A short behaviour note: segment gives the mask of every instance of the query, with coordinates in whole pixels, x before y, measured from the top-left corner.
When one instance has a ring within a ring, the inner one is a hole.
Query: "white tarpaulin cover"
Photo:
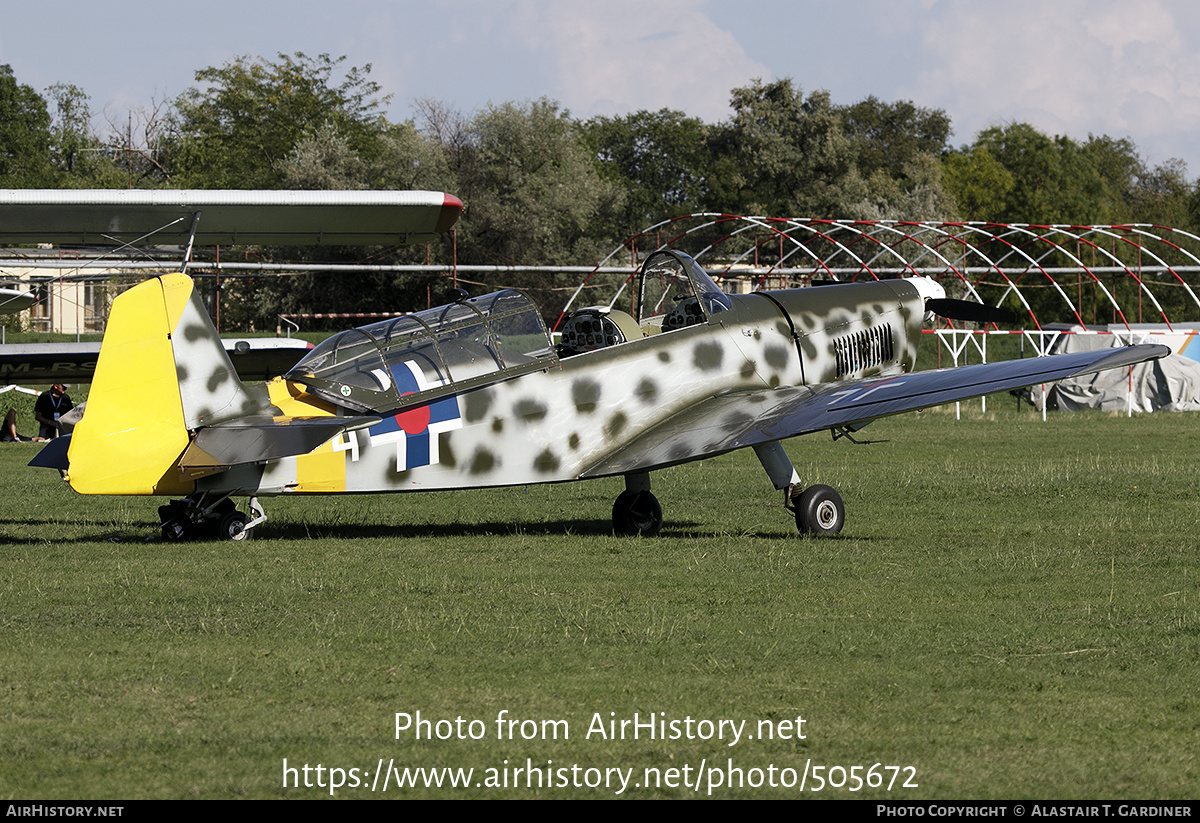
[[[1132,410],[1140,412],[1159,410],[1200,411],[1200,362],[1173,354],[1163,358],[1142,363],[1129,368],[1113,369],[1082,377],[1065,380],[1048,386],[1048,408],[1069,411],[1092,409],[1124,411],[1129,409],[1132,391]],[[1126,345],[1131,341],[1117,334],[1064,334],[1055,341],[1050,353],[1055,354],[1110,348]],[[1043,386],[1034,386],[1031,396],[1040,410],[1043,402]],[[1072,327],[1071,331],[1081,331],[1081,327]]]

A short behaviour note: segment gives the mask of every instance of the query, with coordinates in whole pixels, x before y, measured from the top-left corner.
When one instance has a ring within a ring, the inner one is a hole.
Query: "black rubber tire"
[[[817,536],[834,536],[841,532],[845,522],[845,507],[840,495],[831,487],[823,485],[815,485],[803,490],[795,505],[795,517],[797,526],[801,533]]]
[[[186,515],[187,509],[185,501],[174,501],[159,508],[160,524],[160,530],[163,540],[175,542],[183,540],[191,536],[191,525]]]
[[[620,494],[614,503],[612,517],[614,533],[625,535],[654,536],[660,530],[663,520],[662,509],[654,495],[648,491],[633,492],[626,490]]]
[[[246,514],[235,510],[227,513],[221,518],[218,528],[218,537],[223,540],[240,541],[249,540],[252,536],[253,530],[244,528],[250,519]]]

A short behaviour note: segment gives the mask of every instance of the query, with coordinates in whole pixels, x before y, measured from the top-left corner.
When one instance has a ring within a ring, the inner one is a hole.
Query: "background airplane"
[[[33,294],[27,291],[7,288],[0,288],[0,314],[7,314],[19,312],[32,306],[36,302]]]
[[[318,346],[283,376],[260,386],[240,381],[188,276],[156,277],[122,294],[113,305],[86,412],[70,439],[54,440],[32,463],[66,469],[71,486],[81,493],[179,496],[160,510],[163,533],[170,538],[199,534],[244,540],[265,518],[258,496],[436,490],[624,476],[626,489],[613,504],[613,525],[618,532],[652,534],[662,526],[662,511],[649,486],[652,470],[751,446],[803,532],[828,535],[840,533],[846,514],[838,492],[821,484],[804,486],[779,441],[814,431],[851,432],[884,415],[1140,362],[1169,353],[1163,346],[1143,346],[914,373],[917,347],[926,313],[977,313],[980,306],[947,299],[937,282],[922,277],[727,296],[688,255],[672,250],[648,256],[635,281],[629,311],[587,307],[566,318],[556,347],[537,308],[519,291],[504,290],[337,334]],[[204,224],[208,208],[222,209],[219,191],[202,207],[190,199],[150,217],[145,201],[123,204],[117,192],[100,208],[86,196],[87,210],[59,215],[120,223],[127,206],[145,222]],[[449,229],[462,204],[440,193],[407,193],[417,197],[389,216],[392,238]],[[290,232],[290,241],[323,242],[324,209],[347,236],[368,237],[378,227],[346,226],[337,214],[363,192],[346,192],[336,202],[317,205],[305,231]],[[254,207],[238,211],[241,238],[282,233],[277,211],[265,208],[269,226],[257,226]],[[236,510],[231,497],[249,496],[252,517]],[[235,193],[259,202],[296,193]],[[0,194],[0,223],[11,199]],[[52,208],[39,213],[44,221],[58,220]]]
[[[101,350],[101,342],[80,342],[76,343],[33,343],[0,345],[0,385],[51,383],[55,382],[74,383],[91,382]],[[286,338],[248,338],[224,337],[219,340],[231,360],[239,379],[246,381],[263,381],[284,373],[313,346],[305,340]]]

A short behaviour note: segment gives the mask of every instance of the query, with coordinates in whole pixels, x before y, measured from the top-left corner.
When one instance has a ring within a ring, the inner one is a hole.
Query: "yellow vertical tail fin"
[[[189,277],[177,274],[158,277],[128,290],[114,301],[83,418],[74,430],[70,444],[68,480],[74,490],[87,494],[190,494],[194,484],[180,480],[176,463],[190,440],[189,430],[256,410],[257,406],[239,380]]]

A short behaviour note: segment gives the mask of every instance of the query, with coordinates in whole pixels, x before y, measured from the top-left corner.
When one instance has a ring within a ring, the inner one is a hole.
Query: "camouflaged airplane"
[[[343,332],[321,343],[283,376],[256,386],[239,381],[189,277],[178,273],[149,280],[124,293],[113,305],[86,410],[69,441],[54,440],[33,463],[65,469],[71,486],[80,493],[180,496],[160,510],[162,533],[169,538],[212,535],[243,540],[265,519],[259,496],[402,492],[561,482],[623,475],[626,487],[613,504],[613,528],[621,534],[654,534],[662,524],[662,509],[651,492],[650,473],[658,469],[751,446],[802,533],[839,534],[846,516],[840,495],[826,485],[803,486],[780,441],[816,431],[854,432],[879,416],[1137,363],[1170,353],[1166,347],[1148,345],[914,373],[921,326],[929,313],[980,319],[991,316],[980,304],[947,299],[939,283],[921,277],[727,296],[698,264],[683,252],[663,250],[649,256],[635,278],[630,312],[604,307],[581,308],[564,320],[557,346],[535,306],[522,292],[507,289]],[[448,194],[414,194],[393,235],[448,230],[462,205]],[[236,510],[232,497],[248,497],[252,517]],[[208,193],[264,197],[303,193]],[[204,208],[178,193],[193,214]],[[241,216],[254,224],[253,208]]]

